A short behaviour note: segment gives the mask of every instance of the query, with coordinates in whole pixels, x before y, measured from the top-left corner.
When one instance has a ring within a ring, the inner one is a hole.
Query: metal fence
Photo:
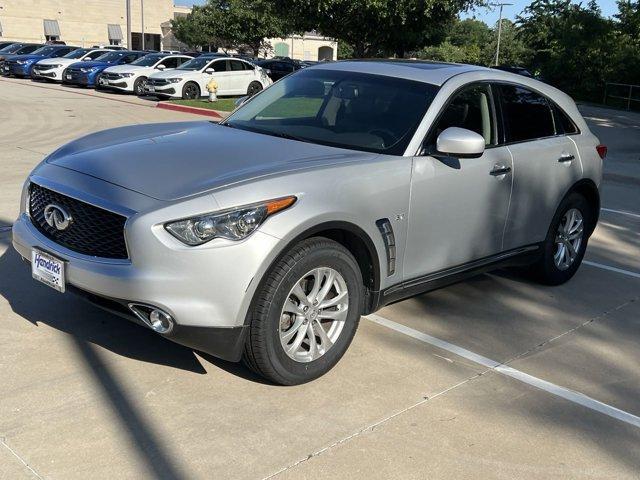
[[[621,107],[631,110],[640,109],[640,85],[635,85],[615,83],[606,83],[605,86],[603,102],[606,105]]]

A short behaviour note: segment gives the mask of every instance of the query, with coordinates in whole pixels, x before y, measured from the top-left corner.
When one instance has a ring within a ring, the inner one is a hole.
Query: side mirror
[[[165,65],[161,64],[160,64],[155,67],[155,68],[161,71],[165,69],[166,67]]]
[[[207,68],[205,71],[206,74],[212,74],[216,71],[212,68]]]
[[[265,69],[265,73],[268,75],[271,75],[272,73],[271,69]]]
[[[90,56],[87,56],[83,58],[82,61],[86,61],[84,62],[90,61],[92,60]]]
[[[247,100],[249,100],[250,96],[247,95],[239,98],[234,101],[234,104],[236,108],[239,107],[245,103],[246,103]]]
[[[436,143],[436,148],[438,153],[446,154],[452,156],[462,158],[478,158],[484,153],[485,147],[485,141],[484,137],[470,130],[456,127],[449,127],[439,134]]]

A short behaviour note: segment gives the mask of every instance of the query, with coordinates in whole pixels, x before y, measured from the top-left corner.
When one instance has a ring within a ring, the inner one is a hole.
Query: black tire
[[[102,74],[97,74],[94,81],[94,89],[97,90],[103,90],[103,89],[99,82],[101,75]]]
[[[289,250],[272,268],[259,287],[248,315],[249,329],[243,356],[244,363],[256,373],[275,383],[283,385],[295,385],[308,382],[328,372],[343,356],[350,344],[357,329],[363,306],[364,290],[362,276],[357,262],[348,250],[337,242],[325,238],[317,237],[302,241]],[[331,347],[320,357],[309,362],[299,362],[289,357],[282,346],[280,338],[280,325],[282,308],[293,286],[308,272],[319,267],[329,267],[340,273],[346,284],[349,296],[346,320],[341,332]]]
[[[140,77],[134,82],[133,89],[134,94],[138,96],[142,96],[146,94],[147,93],[143,90],[146,84],[147,78],[145,77]]]
[[[261,83],[256,81],[252,81],[248,87],[247,94],[248,96],[252,96],[258,93],[262,90],[263,90],[263,87]]]
[[[192,82],[188,82],[183,86],[182,95],[182,99],[189,100],[198,99],[200,96],[200,88],[196,83]]]
[[[555,214],[542,247],[542,252],[540,257],[532,266],[531,272],[534,279],[543,284],[550,285],[559,285],[564,283],[571,279],[575,274],[580,266],[586,250],[589,236],[593,229],[593,218],[592,209],[585,197],[577,193],[571,193],[562,201]],[[579,247],[576,251],[577,255],[569,267],[563,270],[558,267],[553,259],[556,252],[556,235],[566,213],[570,210],[576,208],[582,215],[583,221],[582,236],[582,240]]]

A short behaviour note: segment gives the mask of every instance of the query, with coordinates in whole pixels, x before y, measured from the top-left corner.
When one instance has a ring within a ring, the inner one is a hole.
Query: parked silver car
[[[222,123],[200,122],[139,125],[97,132],[59,148],[35,168],[24,185],[21,213],[13,228],[13,246],[31,265],[33,276],[60,291],[75,290],[103,307],[134,320],[179,343],[235,362],[243,358],[254,371],[279,384],[300,384],[324,374],[338,362],[353,339],[360,316],[397,301],[497,267],[530,265],[526,270],[548,285],[568,281],[579,267],[599,213],[599,187],[606,148],[592,135],[571,98],[547,84],[505,72],[470,66],[437,63],[361,61],[324,64],[299,71],[251,98]]]

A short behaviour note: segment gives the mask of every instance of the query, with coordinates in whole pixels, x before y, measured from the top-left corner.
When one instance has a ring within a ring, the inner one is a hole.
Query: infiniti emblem
[[[65,231],[73,221],[72,217],[60,206],[56,204],[50,204],[45,207],[44,212],[44,217],[47,224],[52,227],[60,231]]]

